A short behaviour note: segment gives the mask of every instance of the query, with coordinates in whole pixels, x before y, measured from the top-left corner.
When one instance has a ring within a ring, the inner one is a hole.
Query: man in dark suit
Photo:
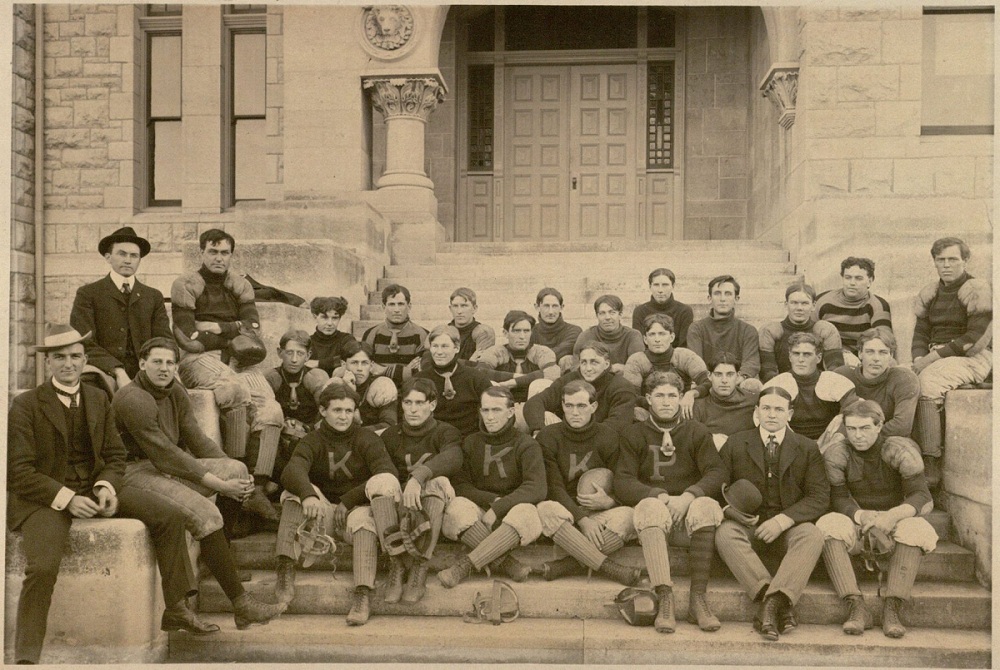
[[[101,239],[97,249],[111,267],[109,274],[98,281],[82,286],[77,290],[69,323],[79,332],[93,332],[95,337],[85,345],[89,364],[111,379],[119,389],[129,382],[139,371],[137,353],[142,343],[153,337],[172,337],[169,321],[164,306],[164,297],[161,292],[138,281],[135,276],[142,260],[150,251],[150,244],[146,239],[139,237],[131,227],[124,227]],[[84,381],[91,382],[91,371],[87,369]]]
[[[796,434],[786,427],[792,414],[790,393],[779,387],[767,387],[762,392],[756,405],[760,428],[732,434],[721,448],[720,455],[728,471],[728,482],[746,479],[760,491],[763,501],[758,513],[759,524],[748,525],[729,518],[723,520],[717,531],[716,544],[719,553],[751,599],[760,604],[753,626],[767,639],[774,640],[797,625],[794,608],[822,552],[824,534],[812,523],[827,511],[831,497],[823,460],[815,441]],[[757,553],[767,550],[780,552],[781,562],[773,578]]]
[[[140,519],[147,525],[152,536],[161,575],[165,602],[175,611],[185,629],[204,633],[205,627],[187,607],[185,598],[197,592],[197,584],[187,551],[184,518],[157,499],[131,487],[123,486],[126,452],[111,415],[107,396],[96,388],[80,384],[80,377],[87,360],[83,343],[91,334],[82,335],[67,325],[49,325],[43,345],[35,346],[35,352],[44,353],[50,380],[14,399],[10,412],[8,430],[8,528],[22,533],[22,548],[27,563],[17,613],[14,660],[20,664],[38,663],[45,637],[49,607],[62,556],[73,519],[120,516]]]

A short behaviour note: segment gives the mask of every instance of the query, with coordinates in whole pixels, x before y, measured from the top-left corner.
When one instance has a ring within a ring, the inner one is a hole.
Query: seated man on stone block
[[[651,296],[649,301],[638,306],[634,309],[632,317],[632,328],[645,335],[646,329],[646,320],[650,315],[657,314],[668,316],[672,319],[675,327],[672,331],[675,335],[674,345],[680,348],[687,346],[686,341],[688,329],[693,321],[693,309],[688,305],[677,301],[673,295],[676,282],[676,275],[668,268],[656,268],[649,274],[648,280]]]
[[[641,333],[621,323],[624,305],[617,295],[605,294],[595,300],[594,309],[598,324],[582,331],[574,346],[573,353],[578,359],[584,347],[597,343],[603,344],[609,352],[612,372],[619,373],[623,371],[628,358],[632,355],[643,351],[644,345]]]
[[[391,379],[377,371],[386,371],[380,366],[375,366],[372,360],[372,351],[368,343],[354,343],[347,344],[344,350],[345,358],[342,366],[333,372],[330,384],[345,384],[354,389],[361,399],[356,419],[364,426],[379,434],[388,427],[397,423],[397,405],[398,391]]]
[[[535,505],[546,498],[546,474],[541,448],[533,439],[518,431],[514,424],[514,401],[509,389],[491,386],[481,394],[481,428],[462,442],[462,466],[453,479],[456,496],[446,507],[442,531],[447,538],[460,541],[471,550],[450,567],[438,573],[438,579],[445,588],[452,588],[470,575],[473,570],[481,570],[487,566],[517,582],[525,581],[531,570],[510,554],[514,548],[532,543],[540,536],[542,528]]]
[[[650,409],[650,417],[642,423],[636,422],[625,432],[614,480],[615,494],[623,504],[634,507],[633,524],[641,546],[651,584],[659,597],[659,610],[653,625],[658,632],[671,633],[677,628],[667,543],[688,548],[691,579],[687,620],[705,631],[716,631],[722,626],[709,607],[706,596],[714,551],[716,529],[724,517],[716,498],[720,496],[726,473],[710,433],[699,423],[681,418],[680,403],[685,389],[680,377],[672,372],[656,372],[646,380],[646,396]]]
[[[450,479],[462,466],[461,436],[456,428],[446,423],[437,421],[433,416],[438,397],[433,383],[429,379],[413,378],[403,384],[399,406],[402,420],[398,424],[388,427],[381,437],[400,475],[400,483],[404,485],[401,515],[410,510],[422,510],[431,524],[429,544],[421,557],[403,556],[404,561],[393,562],[384,601],[391,603],[402,601],[410,604],[420,601],[426,590],[427,562],[432,556],[440,535],[445,507],[454,499],[455,493]]]
[[[348,348],[358,343],[352,334],[337,329],[348,307],[348,301],[339,295],[332,297],[315,297],[310,303],[310,311],[316,321],[315,331],[310,335],[310,367],[315,367],[330,375],[346,360]]]
[[[384,543],[385,531],[398,525],[397,508],[401,495],[397,472],[380,438],[371,431],[355,424],[355,411],[361,398],[346,385],[330,385],[320,394],[319,407],[323,420],[321,426],[301,439],[282,475],[282,511],[276,543],[277,567],[276,592],[279,602],[288,603],[295,597],[296,531],[305,520],[314,520],[326,535],[338,537],[353,546],[353,568],[355,588],[351,607],[346,618],[348,625],[364,625],[370,616],[370,592],[374,588],[378,543]]]
[[[842,288],[823,292],[816,297],[815,312],[816,318],[829,322],[836,327],[841,337],[846,365],[853,367],[858,364],[859,335],[872,328],[882,327],[892,332],[892,323],[889,303],[883,298],[872,293],[870,289],[875,277],[875,262],[868,258],[848,257],[841,262]]]
[[[831,512],[820,518],[816,525],[824,533],[823,559],[837,595],[849,604],[849,612],[842,629],[846,634],[859,635],[872,626],[872,618],[859,589],[850,558],[862,552],[866,534],[878,533],[894,542],[883,603],[882,630],[890,638],[902,638],[906,631],[900,620],[900,608],[910,597],[922,556],[935,549],[938,535],[924,516],[933,509],[933,503],[923,472],[923,463],[917,445],[907,437],[882,435],[884,416],[878,404],[871,400],[859,400],[844,410],[843,417],[849,443],[833,445],[824,453],[827,475],[831,484]]]
[[[708,371],[704,361],[695,353],[683,347],[672,347],[675,337],[673,319],[667,314],[654,313],[647,316],[644,322],[644,340],[646,349],[629,357],[622,376],[640,390],[646,378],[653,372],[674,372],[680,376],[685,385],[685,391],[682,403],[682,412],[686,418],[690,418],[690,412],[696,398],[707,395],[710,387]]]
[[[237,627],[243,629],[254,623],[265,623],[285,610],[285,606],[261,603],[243,589],[229,543],[223,533],[224,517],[231,520],[239,511],[238,501],[248,498],[255,487],[245,464],[227,456],[200,428],[191,409],[188,393],[175,379],[179,350],[171,338],[153,338],[142,345],[139,354],[140,372],[132,382],[117,393],[112,403],[116,426],[128,451],[129,459],[124,478],[126,488],[138,490],[184,520],[186,528],[200,544],[202,558],[232,603]],[[200,622],[182,603],[167,610],[162,627],[167,630],[188,630],[199,635],[219,628]],[[187,543],[182,538],[173,550],[187,555]],[[211,503],[210,496],[219,494],[218,505]]]
[[[579,351],[579,366],[577,370],[563,375],[542,392],[529,398],[524,407],[524,417],[529,430],[534,433],[549,423],[564,420],[562,401],[564,386],[579,379],[588,382],[596,389],[597,407],[592,420],[597,423],[608,423],[622,430],[632,422],[638,395],[635,387],[622,377],[611,371],[611,358],[607,346],[595,341]]]
[[[711,306],[708,316],[693,323],[688,331],[687,346],[704,361],[716,360],[721,353],[727,352],[735,356],[741,391],[758,392],[762,386],[758,378],[760,371],[759,336],[754,327],[736,316],[736,309],[740,296],[740,285],[732,275],[720,275],[709,281],[708,295]]]
[[[757,406],[760,427],[731,435],[719,453],[728,474],[727,481],[748,480],[761,494],[763,501],[758,511],[758,523],[750,525],[728,518],[722,521],[716,533],[716,545],[720,555],[757,608],[753,626],[766,639],[772,641],[798,626],[794,609],[822,552],[824,535],[813,523],[829,508],[830,490],[822,457],[815,442],[788,429],[788,421],[793,414],[791,397],[785,389],[773,386],[762,389]],[[759,554],[776,552],[782,561],[773,577],[763,563]]]
[[[720,449],[731,434],[754,428],[755,424],[753,419],[759,394],[754,392],[746,392],[739,388],[739,380],[734,356],[724,351],[711,365],[710,379],[711,387],[708,395],[696,399],[693,408],[692,418],[701,423],[712,433],[715,446]]]
[[[481,394],[493,385],[486,371],[459,360],[460,334],[454,326],[440,325],[433,329],[427,340],[433,363],[421,369],[415,376],[431,380],[439,396],[434,415],[437,420],[454,425],[464,437],[475,433],[479,425],[479,406]]]
[[[765,383],[780,373],[788,372],[790,368],[788,349],[788,337],[795,333],[810,333],[817,337],[822,344],[822,370],[832,370],[844,364],[841,338],[835,326],[826,321],[813,318],[813,308],[816,298],[816,293],[812,286],[802,283],[793,283],[786,288],[785,297],[786,317],[783,321],[766,324],[760,328],[759,343],[761,365],[760,380]]]
[[[536,437],[544,456],[549,499],[537,505],[543,533],[569,554],[566,558],[544,564],[541,575],[548,581],[565,575],[586,573],[588,569],[595,570],[627,586],[635,585],[641,572],[624,566],[607,557],[635,537],[630,508],[617,505],[613,497],[612,475],[618,461],[620,442],[618,431],[592,420],[597,408],[596,390],[587,381],[576,380],[563,387],[562,403],[565,420],[542,429]]]
[[[566,372],[574,366],[573,354],[573,348],[577,339],[582,331],[581,327],[567,322],[563,319],[562,312],[564,302],[562,294],[556,288],[546,287],[540,290],[536,297],[535,306],[538,312],[538,323],[532,330],[530,343],[534,345],[542,345],[548,347],[554,352],[561,371]]]
[[[943,439],[942,411],[946,392],[965,384],[975,384],[985,381],[992,369],[992,289],[988,281],[971,276],[965,269],[972,254],[967,244],[959,238],[945,237],[934,242],[930,251],[940,280],[921,289],[915,303],[916,321],[911,349],[913,371],[919,376],[921,390],[916,413],[914,438],[922,448],[928,482],[933,488],[939,481]]]

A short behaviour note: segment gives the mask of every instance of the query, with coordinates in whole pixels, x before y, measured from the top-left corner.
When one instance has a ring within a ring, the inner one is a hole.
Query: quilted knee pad
[[[347,534],[352,535],[360,530],[368,530],[377,535],[377,532],[373,516],[370,507],[366,505],[357,507],[350,511],[347,517],[346,524]]]
[[[542,532],[542,526],[535,504],[521,503],[510,509],[502,522],[513,527],[520,537],[520,546],[526,546],[538,539]]]
[[[537,506],[537,514],[541,524],[542,532],[546,537],[550,537],[565,523],[570,521],[571,525],[574,521],[573,515],[559,502],[547,500],[539,503]]]
[[[401,489],[397,477],[389,473],[380,473],[369,478],[365,486],[365,495],[370,500],[375,497],[381,496],[391,497],[397,504],[401,501]]]
[[[457,541],[463,532],[479,520],[484,512],[472,501],[463,497],[455,497],[448,504],[445,510],[442,525],[442,533],[450,540]]]
[[[850,553],[856,549],[858,534],[856,525],[848,516],[835,512],[830,512],[817,519],[816,526],[823,534],[824,541],[827,539],[839,540],[844,542]]]
[[[421,497],[437,497],[445,501],[446,504],[451,502],[456,496],[454,489],[448,478],[443,476],[439,476],[429,480],[424,484]]]
[[[723,518],[721,507],[715,499],[706,496],[702,496],[695,499],[688,508],[685,520],[685,527],[689,536],[698,530],[705,528],[714,528],[718,527]]]
[[[602,512],[595,517],[601,524],[605,528],[621,538],[626,542],[637,537],[634,522],[634,509],[626,506],[619,506]]]
[[[933,551],[936,547],[938,539],[936,532],[929,522],[924,517],[912,517],[901,520],[897,523],[893,533],[893,538],[900,544],[918,547],[925,553]]]
[[[634,509],[633,519],[635,531],[640,534],[643,529],[654,527],[662,529],[669,534],[672,524],[672,519],[669,511],[663,502],[655,498],[645,498],[638,503]]]

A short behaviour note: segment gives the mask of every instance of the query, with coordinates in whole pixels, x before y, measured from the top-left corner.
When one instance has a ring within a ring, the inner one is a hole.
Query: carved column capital
[[[793,63],[778,63],[771,67],[760,86],[761,94],[770,100],[779,111],[779,125],[786,129],[790,128],[794,122],[796,111],[797,87],[799,71],[798,65]]]
[[[387,120],[402,117],[416,118],[426,122],[430,115],[444,99],[446,90],[442,81],[433,76],[372,76],[363,78],[363,89],[371,90],[373,106],[385,116]]]

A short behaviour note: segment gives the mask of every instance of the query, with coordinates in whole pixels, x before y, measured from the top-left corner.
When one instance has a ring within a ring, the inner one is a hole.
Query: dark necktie
[[[130,286],[128,282],[123,282],[122,289],[123,294],[128,298],[130,295],[131,291]]]
[[[775,455],[778,445],[775,437],[773,434],[769,434],[768,437],[767,447],[768,459],[774,461]]]
[[[396,354],[399,350],[399,331],[392,329],[390,331],[390,341],[388,347],[389,353]]]
[[[69,406],[71,409],[78,407],[77,393],[72,393],[64,391],[56,387],[53,387],[58,394],[65,397],[69,398],[70,402]]]

